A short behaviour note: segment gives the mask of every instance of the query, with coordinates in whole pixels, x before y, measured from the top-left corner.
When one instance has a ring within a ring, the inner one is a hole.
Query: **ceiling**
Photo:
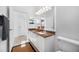
[[[34,17],[39,16],[34,14],[44,6],[12,6],[13,10],[14,10],[21,13],[26,13],[24,14],[28,15],[29,19],[30,18]],[[53,8],[52,7],[52,9],[53,9]]]
[[[25,13],[29,15],[30,16],[34,16],[35,15],[35,11],[36,12],[42,7],[40,6],[14,6],[12,7],[15,11]]]

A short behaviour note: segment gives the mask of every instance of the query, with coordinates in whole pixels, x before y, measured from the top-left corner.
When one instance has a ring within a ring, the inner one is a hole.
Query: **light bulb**
[[[52,7],[50,6],[46,6],[42,7],[38,12],[35,13],[38,15],[40,15],[52,9]]]

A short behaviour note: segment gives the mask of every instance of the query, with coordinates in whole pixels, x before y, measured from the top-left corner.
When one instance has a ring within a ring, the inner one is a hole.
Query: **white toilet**
[[[56,52],[79,52],[79,41],[74,40],[66,38],[59,36],[58,37],[58,46],[59,50]]]

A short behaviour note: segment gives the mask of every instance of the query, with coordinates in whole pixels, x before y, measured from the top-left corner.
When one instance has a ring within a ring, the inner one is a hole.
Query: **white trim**
[[[57,36],[58,40],[63,40],[74,44],[79,45],[79,41],[67,38],[59,36],[58,37]]]

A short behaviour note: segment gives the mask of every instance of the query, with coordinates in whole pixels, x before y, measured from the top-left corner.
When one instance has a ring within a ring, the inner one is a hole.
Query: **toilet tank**
[[[79,43],[78,45],[79,41],[77,41],[65,38],[61,37],[59,39],[58,37],[58,42],[59,50],[63,51],[64,52],[79,52]]]

